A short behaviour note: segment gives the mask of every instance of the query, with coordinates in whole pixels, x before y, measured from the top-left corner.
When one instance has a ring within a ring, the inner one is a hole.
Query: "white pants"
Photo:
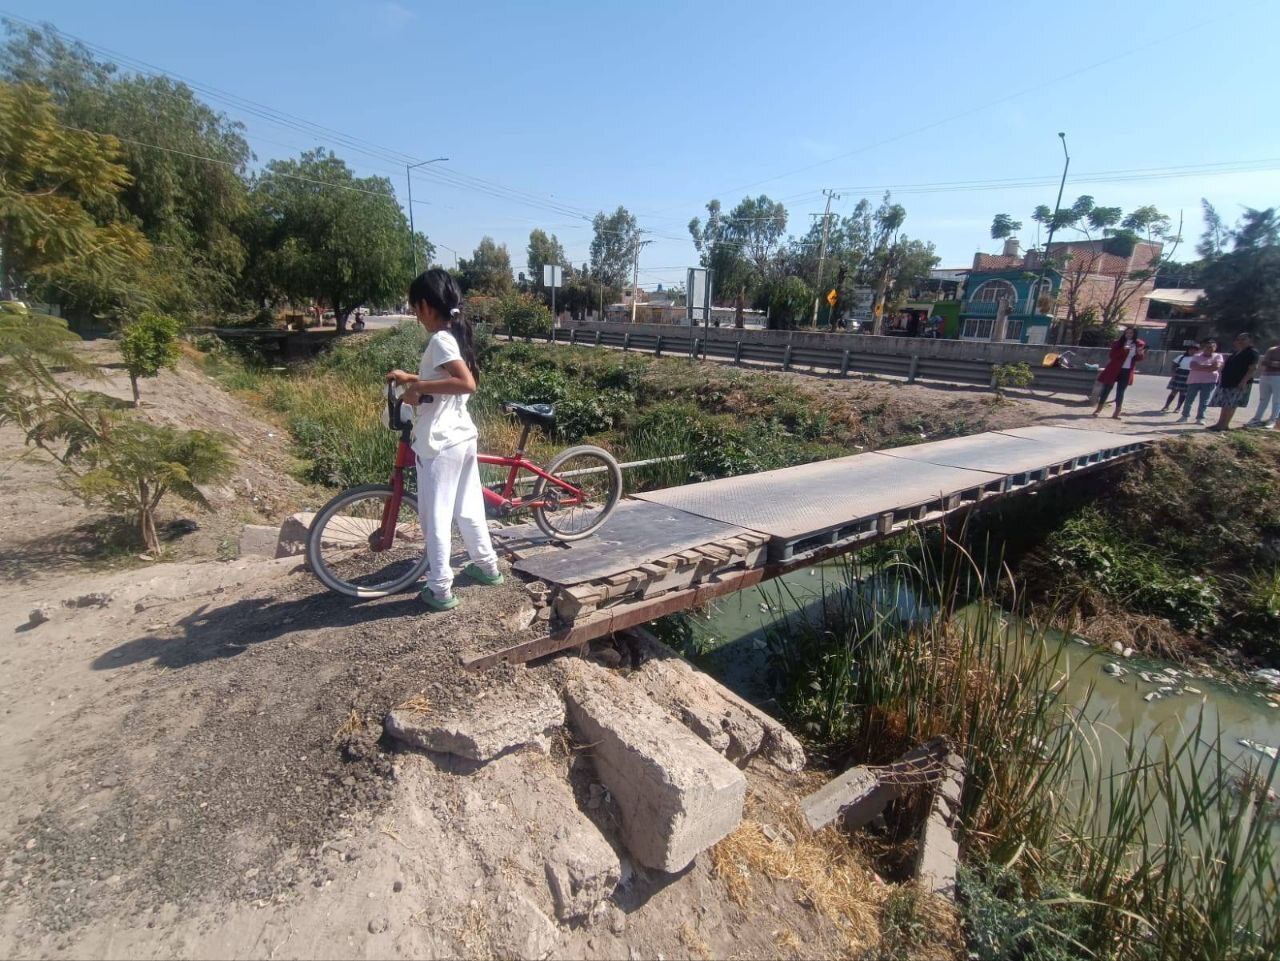
[[[429,563],[428,585],[438,599],[450,596],[453,574],[450,562],[452,526],[455,520],[471,560],[487,574],[498,574],[497,558],[489,537],[477,459],[477,447],[475,439],[447,448],[432,458],[417,457],[418,491],[418,511],[426,540]]]
[[[1280,375],[1265,374],[1258,379],[1260,400],[1257,411],[1250,422],[1271,426],[1275,424],[1280,414]]]

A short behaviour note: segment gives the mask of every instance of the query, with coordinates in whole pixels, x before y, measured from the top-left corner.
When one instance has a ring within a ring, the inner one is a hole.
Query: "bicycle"
[[[376,598],[400,591],[417,581],[427,570],[426,544],[416,512],[416,492],[406,485],[406,471],[413,469],[417,459],[411,445],[412,419],[406,418],[394,384],[388,384],[385,425],[400,434],[389,483],[356,486],[337,495],[316,514],[307,534],[306,553],[309,569],[330,589],[356,598]],[[505,480],[482,487],[487,512],[491,517],[506,518],[528,509],[541,532],[558,541],[575,541],[591,535],[605,522],[622,495],[622,477],[619,465],[609,452],[589,444],[570,448],[557,455],[545,469],[525,457],[527,442],[535,427],[550,430],[554,425],[555,411],[553,405],[504,403],[501,410],[518,418],[523,429],[513,455],[478,454],[479,464],[507,469]],[[528,497],[517,493],[517,488],[531,485]]]

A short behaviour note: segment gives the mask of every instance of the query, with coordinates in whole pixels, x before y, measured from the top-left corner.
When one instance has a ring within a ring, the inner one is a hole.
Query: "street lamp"
[[[414,265],[415,275],[419,269],[416,246],[414,241],[415,231],[414,226],[411,172],[414,168],[438,162],[448,161],[448,157],[439,157],[412,164],[406,164],[406,178],[408,186],[408,202],[410,225],[411,230],[410,235],[411,258]]]

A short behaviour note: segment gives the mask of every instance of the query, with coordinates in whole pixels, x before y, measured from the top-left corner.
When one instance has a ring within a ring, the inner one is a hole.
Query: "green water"
[[[1263,746],[1280,747],[1280,697],[1269,697],[1263,684],[1234,685],[1208,677],[1190,674],[1172,663],[1137,656],[1127,659],[1104,653],[1075,639],[1066,638],[1059,655],[1063,701],[1083,705],[1088,698],[1087,715],[1093,719],[1103,754],[1120,759],[1131,731],[1139,743],[1164,741],[1173,746],[1179,744],[1204,710],[1203,735],[1211,738],[1220,730],[1222,750],[1228,762],[1262,761],[1265,771],[1269,757],[1239,742],[1244,739]],[[784,610],[818,602],[824,592],[844,585],[848,568],[844,562],[834,562],[798,572],[718,600],[706,614],[694,617],[694,635],[706,652],[699,662],[744,697],[771,708],[765,631],[784,617]],[[868,579],[863,589],[879,591],[878,607],[894,603],[902,617],[909,619],[918,614],[918,601],[903,587],[895,599],[892,588]],[[1146,701],[1146,696],[1163,688],[1173,688],[1173,694]],[[1108,664],[1117,664],[1127,673],[1121,678],[1106,673]],[[1164,679],[1150,682],[1139,677],[1141,672]]]

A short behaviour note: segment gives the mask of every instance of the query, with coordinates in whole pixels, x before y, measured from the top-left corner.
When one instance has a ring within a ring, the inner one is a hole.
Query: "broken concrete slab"
[[[254,556],[258,557],[275,558],[277,553],[279,531],[276,527],[264,525],[244,525],[239,540],[239,556],[244,557]]]
[[[944,773],[934,792],[929,813],[922,829],[915,875],[917,880],[925,890],[951,899],[955,899],[959,854],[959,847],[955,832],[958,826],[965,771],[963,760],[952,752],[944,760]]]
[[[545,862],[545,872],[554,903],[557,917],[562,921],[586,917],[601,903],[612,895],[621,878],[621,864],[616,852],[590,821],[582,818],[557,832],[557,839]]]
[[[512,751],[530,747],[544,752],[549,751],[551,735],[565,724],[564,703],[549,686],[539,685],[530,690],[512,690],[505,696],[494,696],[468,706],[465,712],[443,716],[408,708],[397,708],[387,715],[384,725],[387,734],[411,748],[452,755],[479,762],[487,762]]]
[[[801,801],[801,810],[810,829],[816,831],[838,819],[849,829],[861,827],[881,813],[890,801],[903,796],[915,787],[934,784],[943,778],[948,748],[945,739],[936,738],[906,754],[892,764],[873,767],[857,766],[844,772]]]
[[[626,633],[642,664],[632,679],[643,686],[650,697],[681,720],[715,749],[742,766],[753,756],[759,756],[786,772],[795,773],[803,769],[806,759],[802,745],[782,724],[693,666],[647,631],[634,628]]]
[[[685,869],[700,852],[730,834],[740,824],[747,785],[742,772],[655,704],[640,689],[585,660],[574,665],[564,691],[571,725],[588,750],[596,771],[618,805],[621,815],[621,838],[628,851],[643,866],[671,873]]]
[[[276,557],[294,556],[305,553],[307,536],[312,522],[316,516],[314,512],[300,512],[289,516],[280,526],[277,537]]]

